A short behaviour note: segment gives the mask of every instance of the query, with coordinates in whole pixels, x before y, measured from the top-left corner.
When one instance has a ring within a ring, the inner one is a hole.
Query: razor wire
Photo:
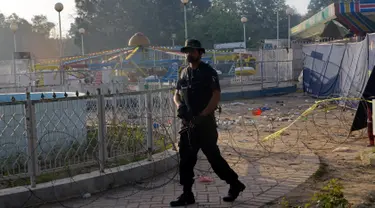
[[[12,185],[23,184],[28,187],[29,182],[30,148],[34,154],[36,167],[35,183],[47,174],[52,184],[59,177],[70,178],[73,184],[75,175],[105,168],[101,175],[111,177],[108,171],[121,165],[148,158],[150,145],[156,152],[175,147],[176,140],[174,136],[177,126],[172,125],[176,120],[173,110],[172,91],[170,89],[133,93],[101,95],[103,104],[99,104],[99,95],[84,96],[75,98],[49,99],[37,101],[5,103],[1,107],[1,138],[7,138],[1,142],[1,157],[2,181]],[[232,167],[250,164],[255,167],[263,160],[262,170],[275,180],[267,189],[259,191],[252,197],[233,203],[231,207],[241,206],[286,181],[288,176],[281,176],[278,171],[284,161],[300,161],[303,155],[309,154],[307,150],[333,149],[343,144],[347,144],[364,135],[359,132],[350,135],[348,129],[353,119],[353,112],[342,106],[338,101],[349,98],[337,98],[333,100],[324,100],[312,105],[304,99],[312,99],[298,95],[292,95],[293,102],[285,103],[274,99],[272,104],[261,110],[262,115],[256,115],[255,109],[247,107],[259,105],[246,100],[241,103],[224,103],[217,122],[219,131],[222,154],[229,160]],[[109,187],[88,200],[83,205],[90,206],[102,198],[116,200],[129,198],[142,192],[163,188],[178,181],[177,171],[170,170],[164,174],[158,174],[147,180],[134,181],[126,187],[127,191],[119,190],[114,187]],[[36,138],[34,149],[28,147],[28,113],[24,108],[31,103],[34,105],[34,122]],[[105,155],[100,155],[99,126],[98,110],[104,112],[103,122],[106,127],[104,149]],[[208,165],[198,165],[195,171],[200,175],[210,175],[214,173]],[[153,144],[145,142],[149,129],[146,124],[151,125]],[[59,207],[77,207],[61,200],[56,196]],[[300,102],[286,113],[281,110],[294,102]],[[146,100],[152,101],[151,109],[146,105]],[[31,197],[38,198],[30,188]],[[87,192],[84,187],[81,191],[83,197]],[[199,161],[205,163],[205,157],[199,157]],[[115,185],[116,178],[110,178]],[[31,199],[25,199],[25,205]],[[149,122],[150,114],[153,122]],[[106,164],[102,166],[103,158]]]

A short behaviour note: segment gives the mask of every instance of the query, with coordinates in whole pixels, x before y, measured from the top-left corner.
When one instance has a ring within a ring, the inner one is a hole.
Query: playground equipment
[[[111,80],[125,80],[119,77],[122,77],[129,81],[136,82],[143,80],[150,82],[168,82],[177,80],[178,72],[183,62],[184,54],[172,49],[150,47],[150,42],[148,38],[141,33],[136,33],[128,42],[129,47],[102,52],[94,53],[83,56],[63,58],[60,60],[53,60],[44,62],[40,62],[33,67],[35,72],[44,72],[36,74],[37,83],[41,86],[45,84],[46,74],[54,74],[54,76],[48,76],[48,84],[59,84],[62,70],[68,76],[70,80],[80,80],[84,79],[84,83],[97,85],[106,83]],[[154,74],[156,70],[159,74]]]
[[[236,76],[248,76],[255,75],[256,73],[256,58],[251,55],[243,54],[243,60],[240,59],[240,56],[237,60],[235,64],[236,64],[235,73]]]

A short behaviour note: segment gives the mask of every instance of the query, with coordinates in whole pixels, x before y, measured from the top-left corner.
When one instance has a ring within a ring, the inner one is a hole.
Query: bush
[[[327,185],[322,188],[322,190],[314,194],[309,203],[306,204],[302,206],[290,206],[288,201],[287,201],[284,197],[280,203],[281,207],[286,208],[292,207],[297,208],[308,208],[312,207],[323,208],[350,208],[351,206],[348,201],[344,196],[343,190],[343,186],[339,183],[337,179],[333,179],[329,181]]]
[[[345,199],[343,191],[343,186],[339,183],[337,179],[333,179],[328,182],[328,184],[319,192],[314,194],[311,201],[312,201],[311,204],[315,204],[318,206],[316,207],[325,208],[346,208],[350,207],[350,205],[347,199]],[[310,204],[308,204],[304,207],[310,207]]]

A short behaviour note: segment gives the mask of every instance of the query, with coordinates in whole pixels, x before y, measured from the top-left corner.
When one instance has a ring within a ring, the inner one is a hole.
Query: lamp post
[[[64,75],[62,65],[63,50],[62,35],[61,15],[62,10],[63,12],[64,7],[62,3],[59,2],[55,4],[54,8],[58,13],[59,23],[59,27],[60,45],[60,73],[61,83],[64,84],[65,78],[64,80]]]
[[[85,55],[84,50],[84,39],[85,29],[84,28],[80,28],[79,31],[79,32],[81,36],[81,47],[82,55],[84,56]]]
[[[243,24],[243,37],[244,39],[243,38],[244,44],[244,53],[246,50],[246,24],[248,20],[246,17],[242,17],[241,20],[241,21]],[[240,75],[241,89],[241,91],[243,86],[242,82],[243,82],[242,78],[243,62],[242,58],[242,54],[240,52],[240,59],[241,71]]]
[[[288,17],[288,48],[291,48],[291,21],[290,23],[291,19],[291,15],[293,15],[294,11],[292,8],[288,8],[286,11],[286,13]]]
[[[276,14],[277,16],[277,21],[276,19],[277,23],[277,48],[276,46],[277,50],[279,47],[279,43],[280,35],[279,37],[280,32],[279,21],[279,11],[278,9]]]
[[[174,48],[175,44],[175,39],[177,38],[176,34],[172,34],[172,45]]]
[[[16,33],[18,29],[18,24],[14,22],[12,24],[11,22],[10,29],[12,30],[13,34],[14,50],[15,53],[17,50],[16,37]]]
[[[189,0],[181,0],[181,1],[184,5],[184,15],[185,31],[185,40],[188,39],[188,35],[187,22],[187,5],[189,2]]]
[[[242,17],[241,20],[241,21],[243,24],[244,40],[243,38],[244,42],[244,48],[246,51],[246,24],[248,20],[246,17]]]
[[[13,37],[14,51],[12,58],[13,58],[13,73],[14,79],[14,83],[17,87],[17,70],[16,65],[15,54],[17,51],[17,50],[16,33],[18,29],[18,24],[16,22],[12,22],[14,23],[11,23],[10,28],[11,29],[13,33]]]

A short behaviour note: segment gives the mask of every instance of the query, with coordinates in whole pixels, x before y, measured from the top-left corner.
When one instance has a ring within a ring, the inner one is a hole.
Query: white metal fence
[[[69,168],[94,166],[103,171],[105,167],[120,165],[134,157],[150,156],[153,152],[162,150],[175,141],[177,135],[176,131],[177,127],[175,109],[172,99],[172,90],[164,89],[125,93],[103,94],[99,89],[96,95],[59,98],[53,99],[36,99],[28,92],[26,101],[19,101],[0,103],[0,173],[3,179],[18,177],[30,177],[31,186],[35,186],[38,175],[45,173],[59,171]]]
[[[247,56],[251,55],[256,60],[250,60],[246,58],[242,60],[219,62],[215,67],[222,72],[221,78],[222,88],[231,88],[240,87],[245,90],[249,90],[250,86],[260,89],[284,86],[294,84],[293,69],[293,50],[278,49],[276,50],[264,50],[249,52],[248,51]],[[248,70],[249,66],[253,68],[253,71]],[[238,75],[242,74],[242,76]]]

